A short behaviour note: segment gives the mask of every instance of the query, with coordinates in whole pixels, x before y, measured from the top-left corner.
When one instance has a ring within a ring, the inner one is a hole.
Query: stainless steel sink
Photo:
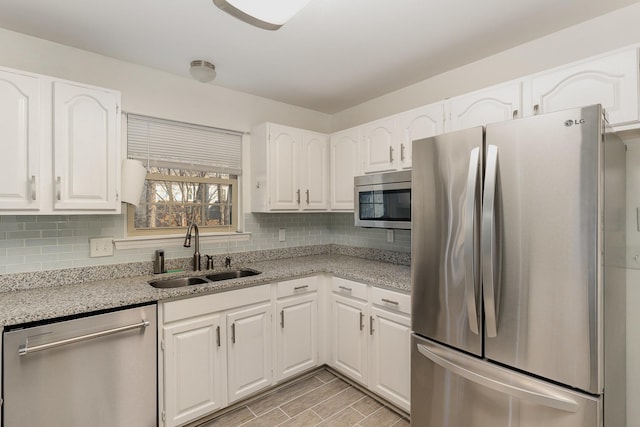
[[[256,275],[261,273],[258,271],[247,269],[238,269],[236,270],[231,270],[223,271],[215,273],[205,276],[208,280],[213,281],[227,280],[231,279],[251,276]]]
[[[248,269],[238,269],[234,270],[226,270],[204,276],[196,276],[176,278],[154,280],[147,282],[152,286],[159,288],[174,288],[220,281],[245,277],[256,275],[262,273],[259,271]]]
[[[208,283],[208,281],[203,278],[199,277],[183,277],[181,278],[165,279],[150,281],[149,284],[157,288],[171,288],[180,287],[199,284]]]

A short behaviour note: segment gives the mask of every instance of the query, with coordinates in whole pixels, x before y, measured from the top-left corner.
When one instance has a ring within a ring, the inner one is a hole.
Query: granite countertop
[[[171,289],[158,289],[149,285],[147,281],[167,277],[178,277],[186,275],[205,275],[207,271],[156,275],[150,275],[35,288],[9,291],[0,293],[0,326],[7,326],[127,306],[131,305],[213,293],[285,280],[317,273],[329,273],[336,276],[408,293],[410,292],[410,267],[407,266],[343,255],[329,254],[296,257],[244,263],[232,267],[253,269],[263,272],[255,276]]]

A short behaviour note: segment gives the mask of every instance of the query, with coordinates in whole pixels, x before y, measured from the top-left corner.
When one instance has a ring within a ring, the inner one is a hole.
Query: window
[[[128,207],[128,235],[136,236],[180,233],[192,222],[197,224],[201,232],[222,232],[235,231],[238,227],[238,178],[241,174],[240,161],[241,133],[141,116],[127,115],[128,141],[128,156],[146,162],[148,171],[142,196],[139,205]]]

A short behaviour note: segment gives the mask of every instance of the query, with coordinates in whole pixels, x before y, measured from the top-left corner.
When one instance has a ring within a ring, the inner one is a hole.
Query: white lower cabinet
[[[404,410],[409,411],[410,373],[410,295],[326,275],[316,275],[276,283],[165,302],[158,304],[159,330],[158,377],[159,425],[165,427],[183,426],[278,383],[325,363]],[[326,286],[321,286],[326,278]]]
[[[170,427],[184,425],[226,406],[231,402],[253,393],[272,384],[271,347],[272,313],[271,284],[168,302],[159,304],[159,338],[160,346],[158,366],[159,388],[159,415],[160,425]]]
[[[410,295],[339,278],[333,278],[332,315],[332,355],[331,364],[334,369],[366,386],[370,390],[386,399],[402,409],[410,412]]]
[[[272,384],[271,346],[271,320],[272,306],[270,301],[265,303],[227,313],[228,368],[228,399],[230,403],[250,395]]]
[[[223,367],[226,350],[221,334],[224,327],[224,319],[219,313],[197,317],[174,323],[163,330],[165,377],[164,375],[166,425],[181,425],[223,407],[225,398],[225,383]]]
[[[367,303],[356,299],[334,294],[332,304],[332,360],[334,368],[366,386],[367,380],[367,362],[368,358],[367,333],[365,327],[365,321],[367,314]]]
[[[276,329],[276,376],[278,381],[286,379],[301,373],[318,365],[318,303],[317,288],[318,276],[277,283],[277,295],[276,312],[277,316]]]

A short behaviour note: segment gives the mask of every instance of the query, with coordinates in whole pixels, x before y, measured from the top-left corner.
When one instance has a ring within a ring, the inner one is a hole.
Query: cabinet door
[[[376,393],[382,396],[403,409],[410,411],[410,342],[411,336],[410,317],[374,307],[372,306],[369,319],[370,325],[371,347],[371,365],[369,387]]]
[[[369,173],[395,170],[399,154],[395,152],[398,145],[398,121],[396,117],[389,117],[363,126],[362,147],[361,151],[363,163],[363,169],[364,173]]]
[[[229,403],[247,396],[272,384],[271,347],[271,314],[272,310],[270,302],[234,311],[227,314],[228,344],[228,397]]]
[[[333,367],[342,373],[363,384],[367,385],[367,367],[368,361],[366,320],[367,312],[367,303],[362,301],[344,297],[334,294],[332,301],[332,357]]]
[[[3,153],[0,157],[0,209],[15,210],[39,210],[42,194],[38,186],[42,178],[40,170],[40,151],[39,142],[40,120],[39,115],[40,109],[39,78],[10,72],[0,71],[0,141],[2,141]]]
[[[277,329],[277,379],[281,380],[297,374],[316,366],[318,361],[317,336],[318,325],[317,318],[317,294],[314,292],[309,294],[282,300],[277,303],[277,310],[279,323]]]
[[[638,121],[638,56],[637,49],[626,51],[535,76],[529,82],[532,109],[531,114],[544,113],[595,104],[601,104],[606,109],[610,124],[617,124]]]
[[[477,126],[483,126],[490,123],[508,120],[521,116],[521,82],[515,82],[504,85],[494,87],[453,98],[449,101],[450,115],[449,113],[450,121],[447,127],[447,131],[452,131],[469,128]]]
[[[359,129],[352,129],[332,135],[330,141],[330,150],[331,184],[330,205],[332,210],[341,210],[354,211],[354,177],[360,174],[359,163],[359,146],[360,134]]]
[[[165,425],[170,426],[181,425],[220,408],[225,404],[224,399],[225,379],[223,373],[223,363],[225,354],[222,318],[218,314],[203,316],[177,323],[164,328],[164,367]]]
[[[114,93],[54,81],[53,86],[54,189],[54,210],[120,211],[120,205],[117,188],[119,179],[120,149],[118,141],[119,123],[118,107],[119,97]]]
[[[329,206],[329,147],[327,135],[318,134],[309,132],[302,132],[302,154],[300,176],[300,189],[302,193],[301,207],[305,210],[326,210]]]
[[[297,129],[287,127],[278,125],[269,124],[269,146],[270,166],[270,201],[272,210],[298,210],[301,199],[300,189],[298,180],[300,152],[300,135]]]
[[[416,109],[403,113],[400,117],[401,140],[399,158],[400,166],[404,169],[411,168],[412,164],[412,141],[437,135],[444,132],[444,107],[443,103],[438,103]]]

